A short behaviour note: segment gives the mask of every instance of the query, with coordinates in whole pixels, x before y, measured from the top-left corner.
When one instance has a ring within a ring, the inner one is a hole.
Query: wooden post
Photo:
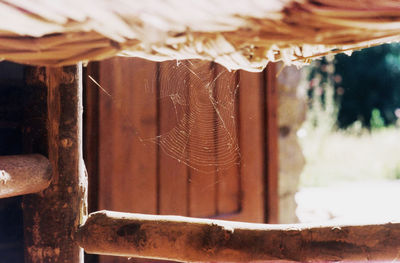
[[[4,198],[14,196],[38,192],[43,190],[49,186],[51,178],[51,167],[48,159],[41,155],[37,154],[32,154],[30,155],[0,156],[0,198]]]
[[[49,188],[38,194],[25,197],[23,203],[24,214],[25,256],[25,262],[83,262],[83,251],[75,242],[74,234],[86,213],[87,180],[82,155],[82,102],[81,65],[58,68],[47,68],[36,76],[48,89],[47,101],[48,119],[48,151],[49,159],[53,169],[53,180]]]
[[[91,253],[160,259],[187,262],[222,262],[277,261],[281,260],[305,262],[350,261],[387,261],[395,260],[399,257],[400,245],[400,223],[392,223],[377,225],[328,226],[286,225],[278,225],[256,224],[217,220],[199,219],[175,216],[160,216],[122,213],[107,211],[100,211],[91,214],[86,222],[78,231],[77,240],[87,253]]]

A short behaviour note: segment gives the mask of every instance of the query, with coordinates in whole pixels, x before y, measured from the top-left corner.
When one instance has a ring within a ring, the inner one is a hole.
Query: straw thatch
[[[198,58],[217,61],[231,69],[242,68],[250,70],[263,69],[268,61],[282,60],[287,64],[302,64],[311,58],[332,52],[351,50],[387,42],[398,41],[400,37],[400,1],[394,0],[241,0],[117,0],[0,0],[0,58],[17,62],[39,65],[66,65],[80,61],[97,60],[117,55],[135,56],[155,60]]]

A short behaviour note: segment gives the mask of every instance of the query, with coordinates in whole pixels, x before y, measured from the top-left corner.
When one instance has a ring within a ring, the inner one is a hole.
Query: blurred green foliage
[[[372,111],[372,113],[370,121],[370,125],[371,129],[380,129],[385,127],[385,122],[381,115],[380,110],[375,108]]]
[[[335,126],[339,128],[345,129],[357,122],[362,124],[362,126],[369,129],[373,129],[394,124],[398,121],[399,117],[395,114],[397,108],[397,115],[398,115],[400,106],[400,43],[383,45],[354,52],[351,56],[340,54],[333,58],[326,58],[314,62],[309,70],[309,86],[308,93],[309,97],[314,99],[318,93],[323,110],[326,110],[332,100],[336,108],[335,111],[330,110],[332,117],[335,118]],[[327,86],[331,85],[335,89],[331,99],[327,97]]]

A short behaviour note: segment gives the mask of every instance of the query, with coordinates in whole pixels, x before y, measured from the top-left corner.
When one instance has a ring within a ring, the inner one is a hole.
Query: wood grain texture
[[[99,62],[92,62],[87,65],[88,66],[83,68],[83,105],[84,109],[83,116],[83,151],[84,159],[88,175],[88,209],[89,213],[97,211],[99,205],[98,201],[100,192],[99,191],[99,101],[100,89],[94,81],[99,80]],[[84,261],[86,263],[98,263],[98,255],[91,255],[85,254]]]
[[[241,212],[236,219],[237,220],[252,222],[265,222],[264,215],[265,215],[264,206],[264,178],[265,174],[264,165],[265,143],[264,127],[264,115],[263,113],[265,105],[262,97],[263,93],[263,85],[261,73],[251,73],[240,70],[239,111],[239,116],[241,160],[241,182],[242,188],[241,205]]]
[[[239,143],[238,124],[239,126],[238,109],[239,104],[238,97],[239,85],[237,77],[239,73],[235,71],[231,72],[221,65],[215,64],[215,74],[216,78],[215,85],[215,100],[217,103],[215,107],[217,113],[216,117],[217,121],[216,134],[216,144],[230,144],[235,150],[228,153],[228,158],[232,158],[233,162],[217,168],[217,215],[220,217],[225,215],[229,215],[240,212],[241,204],[241,186],[240,182],[241,178],[240,169],[240,148],[235,149]],[[227,152],[217,152],[216,158],[219,162],[226,157]]]
[[[188,215],[189,205],[189,175],[188,173],[189,169],[187,165],[170,156],[159,147],[158,156],[158,167],[160,192],[159,193],[159,214]],[[168,94],[166,90],[171,90],[171,84],[168,80],[174,73],[176,71],[177,63],[176,61],[160,62],[159,64],[158,92],[159,96],[158,104],[159,108],[158,118],[159,132],[159,136],[164,136],[174,128],[185,116],[182,108],[180,108],[185,106],[174,104],[174,93]],[[186,89],[178,89],[184,92],[187,94],[188,90]],[[177,90],[177,87],[172,87],[173,89]],[[187,158],[186,153],[183,158]]]
[[[111,209],[119,211],[157,214],[157,183],[157,145],[152,141],[157,135],[157,120],[156,63],[139,59],[116,58],[99,63],[99,84],[101,85],[99,99],[99,209]],[[127,258],[107,257],[101,256],[99,262],[128,262]]]
[[[23,201],[25,238],[25,262],[83,262],[83,250],[75,243],[74,234],[86,213],[86,199],[87,179],[85,175],[82,152],[82,98],[81,65],[59,68],[48,68],[38,71],[37,79],[48,88],[47,104],[48,108],[48,131],[49,159],[53,169],[53,180],[49,188],[37,195],[25,196]]]
[[[197,217],[209,217],[215,215],[217,211],[217,179],[216,166],[204,162],[208,159],[215,163],[216,156],[215,127],[216,114],[211,100],[215,90],[215,69],[213,63],[199,60],[187,64],[188,69],[187,73],[189,76],[189,85],[185,87],[189,90],[189,107],[192,117],[189,122],[189,142],[188,140],[189,156],[194,163],[200,162],[195,167],[190,169],[189,187],[190,195],[189,215]]]
[[[265,204],[266,206],[265,211],[269,211],[266,217],[267,223],[278,223],[279,212],[278,211],[278,185],[279,163],[278,142],[279,136],[278,113],[278,104],[279,98],[276,81],[277,81],[277,72],[275,63],[270,63],[264,73],[266,88],[265,86],[266,122],[266,173],[267,175],[265,179]]]
[[[83,79],[84,83],[83,98],[84,109],[83,116],[83,138],[84,142],[83,149],[85,163],[88,173],[88,180],[89,184],[88,189],[88,211],[93,212],[98,210],[99,177],[98,171],[99,165],[99,101],[100,89],[94,81],[99,80],[99,62],[92,62],[87,65],[86,70],[84,67],[83,75],[84,73]]]
[[[350,261],[389,261],[398,259],[400,247],[400,223],[358,225],[325,226],[301,225],[276,225],[258,224],[168,216],[160,216],[122,213],[107,211],[100,211],[90,215],[88,220],[79,230],[77,235],[79,244],[89,253],[110,254],[137,257],[174,260],[182,262],[238,262],[261,261],[277,262],[281,260],[303,262]]]
[[[111,208],[120,211],[140,211],[144,213],[156,213],[156,179],[156,145],[145,140],[155,138],[157,134],[156,117],[156,96],[154,80],[156,75],[155,63],[142,60],[131,60],[124,58],[118,58],[100,63],[100,84],[107,93],[101,91],[100,100],[100,151],[99,170],[101,195],[99,197],[100,209]]]
[[[170,61],[157,64],[139,59],[118,58],[104,61],[99,63],[99,112],[99,208],[121,211],[155,214],[167,214],[206,217],[253,222],[264,222],[269,212],[265,211],[266,181],[266,117],[264,73],[226,72],[223,67],[204,61]],[[240,153],[240,158],[237,163],[215,165],[220,158],[224,158],[223,153],[218,151],[218,144],[226,143],[227,130],[238,143],[241,148],[232,154]],[[189,158],[198,157],[194,151],[199,146],[207,148],[203,151],[208,153],[203,160]],[[128,262],[123,258],[100,256],[101,262]],[[204,166],[204,162],[209,157],[214,165]],[[237,92],[227,99],[226,94],[227,90]],[[175,138],[181,134],[187,132],[182,141]],[[221,122],[220,114],[224,120],[231,118],[233,122]],[[138,121],[145,116],[146,122]],[[183,156],[172,156],[181,152]],[[171,145],[178,148],[167,148]]]
[[[139,187],[138,193],[146,188],[148,207],[156,207],[156,213],[220,217],[236,220],[249,220],[253,222],[264,222],[264,185],[265,127],[265,110],[263,73],[228,72],[221,66],[202,61],[181,62],[171,61],[153,65],[151,69],[158,68],[157,76],[153,80],[151,90],[156,90],[154,105],[132,95],[140,86],[129,86],[129,78],[143,79],[146,74],[136,75],[133,69],[127,72],[128,62],[141,59],[126,59],[124,66],[118,65],[122,59],[101,62],[100,81],[105,92],[99,88],[101,124],[100,131],[100,149],[102,172],[100,176],[100,208],[120,210],[125,206],[132,206],[122,211],[135,211],[132,204],[141,202],[141,195],[126,197],[124,193]],[[142,187],[136,184],[128,186],[129,175],[121,176],[122,166],[118,164],[124,157],[126,163],[144,162],[133,158],[132,154],[120,153],[134,147],[126,147],[131,137],[136,141],[139,124],[128,115],[140,115],[141,108],[128,110],[126,104],[134,104],[148,107],[141,110],[153,112],[157,119],[149,134],[153,134],[146,143],[146,149],[136,145],[144,153],[151,148],[155,152],[144,157],[146,165],[151,167],[142,175],[143,179],[150,176],[146,186]],[[199,164],[192,160],[191,149],[201,146],[209,147],[209,154],[205,157],[212,158],[215,164],[223,153],[218,152],[217,145],[226,142],[226,138],[229,134],[239,143],[240,149],[232,154],[241,154],[237,161],[228,165],[200,166],[191,167],[184,164],[194,165]],[[187,141],[179,142],[172,140],[178,132],[188,132]],[[173,143],[181,143],[173,146],[185,150],[184,156],[170,156],[177,153],[170,150]],[[131,134],[120,134],[121,126],[131,130]],[[237,93],[227,100],[226,95],[227,89]],[[202,138],[212,139],[206,143],[198,141]],[[234,122],[228,123],[225,119],[233,117]],[[113,197],[113,192],[117,192],[121,199]],[[222,115],[225,123],[220,122],[218,114]],[[211,84],[211,98],[207,87]],[[213,104],[210,99],[222,102]],[[118,175],[111,176],[116,170]],[[150,68],[142,68],[144,72]],[[224,77],[219,75],[224,72]],[[153,143],[154,147],[148,144]]]

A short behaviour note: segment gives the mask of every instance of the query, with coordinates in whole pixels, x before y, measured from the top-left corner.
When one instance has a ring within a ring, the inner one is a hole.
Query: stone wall
[[[293,66],[289,67],[285,67],[279,75],[277,83],[279,94],[278,119],[279,129],[279,219],[279,223],[294,223],[298,221],[295,213],[296,205],[294,197],[297,191],[301,172],[305,164],[305,160],[297,138],[297,132],[305,119],[306,111],[306,96],[305,89],[301,87],[302,71]],[[279,70],[280,65],[277,66]]]

